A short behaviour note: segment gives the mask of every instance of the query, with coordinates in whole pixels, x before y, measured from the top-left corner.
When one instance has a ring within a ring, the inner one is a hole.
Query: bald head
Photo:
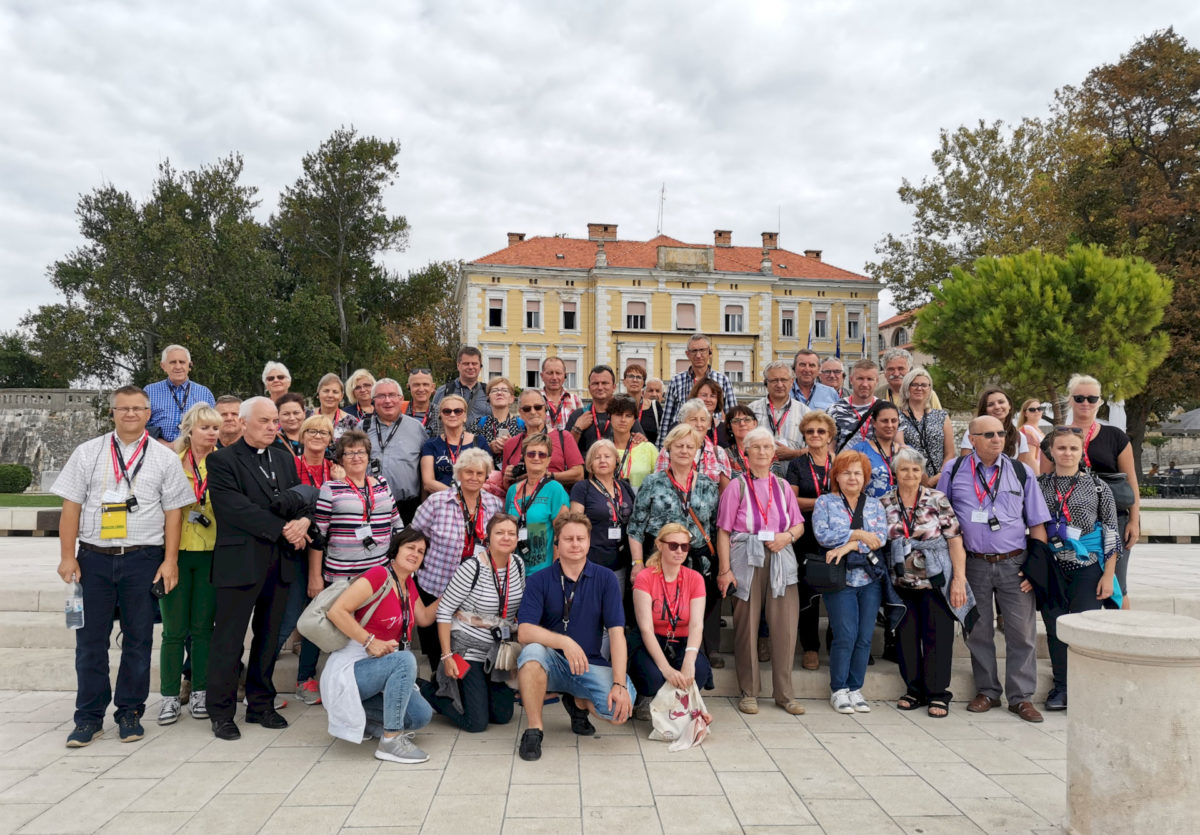
[[[969,438],[972,446],[982,462],[990,466],[996,461],[1004,447],[1005,439],[1004,435],[1005,427],[999,419],[989,415],[984,415],[974,418],[969,425]],[[985,437],[984,433],[995,433],[991,438]]]

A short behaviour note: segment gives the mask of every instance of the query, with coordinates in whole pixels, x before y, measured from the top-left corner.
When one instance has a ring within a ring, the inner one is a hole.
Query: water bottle
[[[65,603],[65,616],[67,629],[78,630],[84,626],[84,603],[81,584],[73,579],[68,585],[68,591]]]

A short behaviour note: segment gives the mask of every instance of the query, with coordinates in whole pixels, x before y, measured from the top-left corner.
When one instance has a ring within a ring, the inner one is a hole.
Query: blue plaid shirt
[[[145,386],[144,391],[150,400],[151,416],[147,425],[161,429],[161,438],[169,442],[173,441],[179,436],[179,425],[185,412],[197,403],[204,403],[215,407],[215,399],[211,391],[206,387],[190,380],[179,386],[175,386],[169,380],[165,379]]]
[[[677,423],[679,409],[689,397],[691,391],[697,380],[693,374],[693,368],[689,368],[672,377],[667,387],[661,420],[659,426],[659,437],[660,443]],[[710,367],[705,377],[718,383],[723,389],[725,401],[724,407],[727,410],[737,405],[737,397],[727,376],[714,370]]]
[[[791,397],[807,406],[811,409],[827,411],[841,398],[840,394],[833,388],[818,381],[814,381],[811,397],[806,398],[803,394],[798,381],[793,383],[791,391]]]

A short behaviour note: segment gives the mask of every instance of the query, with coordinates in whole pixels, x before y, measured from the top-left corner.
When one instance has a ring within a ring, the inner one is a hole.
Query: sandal
[[[898,699],[896,706],[899,710],[906,711],[914,710],[922,706],[921,700],[914,696],[906,694]]]
[[[928,705],[927,714],[933,718],[944,718],[948,716],[949,708],[948,702],[941,700],[930,700]]]

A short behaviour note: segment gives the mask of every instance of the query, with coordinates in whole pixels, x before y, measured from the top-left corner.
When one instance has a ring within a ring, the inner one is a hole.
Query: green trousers
[[[216,595],[211,580],[212,551],[181,551],[179,553],[179,583],[171,592],[159,601],[163,626],[160,654],[160,672],[161,694],[165,696],[178,696],[180,691],[185,639],[191,637],[192,687],[194,691],[206,690],[209,651],[213,629]]]

